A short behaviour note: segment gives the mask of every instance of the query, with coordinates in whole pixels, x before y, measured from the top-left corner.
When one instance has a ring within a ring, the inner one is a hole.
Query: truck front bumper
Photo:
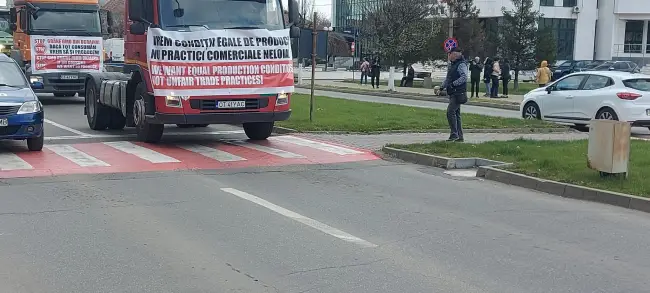
[[[253,122],[270,122],[288,120],[291,114],[291,110],[278,112],[256,112],[222,113],[181,114],[171,114],[157,113],[154,115],[146,115],[147,122],[154,124],[237,124]]]
[[[31,83],[33,79],[40,79],[44,86],[44,89],[34,89],[34,92],[39,93],[46,93],[69,94],[82,93],[85,89],[85,84],[86,74],[77,72],[62,72],[50,73],[34,74],[30,72],[26,72],[26,76]],[[60,79],[64,75],[75,75],[78,79]]]

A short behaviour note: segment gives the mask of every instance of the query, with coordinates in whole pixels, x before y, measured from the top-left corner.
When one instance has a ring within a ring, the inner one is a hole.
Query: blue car
[[[0,54],[0,139],[15,140],[26,140],[29,151],[41,151],[44,143],[44,133],[43,129],[44,113],[42,105],[32,88],[38,89],[44,86],[42,83],[29,83],[21,69],[15,61],[4,54]]]

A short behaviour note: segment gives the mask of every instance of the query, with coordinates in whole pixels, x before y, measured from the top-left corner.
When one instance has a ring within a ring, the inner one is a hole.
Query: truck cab
[[[292,24],[298,17],[296,0],[289,0],[288,21],[281,0],[216,1],[212,0],[126,0],[125,5],[125,42],[123,72],[92,73],[87,76],[84,113],[92,130],[121,129],[127,126],[135,127],[138,140],[152,143],[161,140],[165,124],[174,124],[180,127],[205,126],[211,124],[241,124],[250,140],[264,140],[270,136],[276,121],[287,120],[291,116],[290,97],[294,89],[293,68],[290,39],[299,36],[299,29]],[[110,12],[107,18],[113,19]]]
[[[29,81],[43,83],[44,87],[36,92],[40,93],[52,93],[58,97],[74,96],[75,94],[84,92],[85,77],[88,72],[99,72],[103,71],[102,40],[102,31],[99,12],[100,8],[98,0],[18,0],[10,10],[11,17],[10,24],[14,33],[14,47],[10,55],[23,69]]]
[[[0,8],[0,52],[10,56],[10,52],[13,47],[13,32],[10,25],[10,10],[7,8]]]

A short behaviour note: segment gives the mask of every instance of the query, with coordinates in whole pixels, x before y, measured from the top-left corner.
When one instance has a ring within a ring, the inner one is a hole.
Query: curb
[[[316,134],[346,135],[367,135],[390,134],[428,133],[445,133],[449,132],[449,129],[410,130],[393,130],[381,131],[363,132],[341,131],[300,131],[293,129],[274,125],[273,132],[279,134],[290,134],[295,133]],[[520,129],[512,128],[508,128],[504,129],[463,129],[464,133],[488,133],[511,134],[543,133],[569,133],[573,131],[569,128],[524,128]]]
[[[338,87],[319,86],[315,84],[314,89],[319,90],[331,91],[345,93],[364,95],[370,95],[386,97],[425,101],[447,103],[449,99],[442,97],[412,93],[389,92],[385,91],[376,91],[370,92],[353,89]],[[471,99],[464,105],[478,106],[482,107],[509,110],[514,110],[519,111],[519,104],[501,104],[472,101]],[[295,85],[296,88],[310,89],[310,86]]]
[[[409,162],[417,164],[448,169],[462,169],[479,167],[476,176],[489,180],[534,190],[563,197],[612,205],[635,210],[643,212],[650,213],[650,199],[640,197],[632,195],[597,189],[566,183],[542,179],[513,172],[504,170],[498,167],[508,166],[513,164],[478,158],[450,158],[410,151],[389,147],[383,147],[382,151],[391,156]]]

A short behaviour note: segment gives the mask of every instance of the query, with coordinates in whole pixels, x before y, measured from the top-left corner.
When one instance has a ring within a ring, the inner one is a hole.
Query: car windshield
[[[606,62],[602,64],[595,67],[593,68],[597,70],[604,69],[608,69],[614,65],[614,62]]]
[[[574,61],[566,61],[562,63],[557,67],[560,68],[567,68],[572,66],[573,62]]]
[[[284,29],[284,17],[279,0],[160,0],[161,22],[163,28],[168,28],[177,27],[181,29],[185,27],[194,28],[217,29],[246,29],[259,28],[273,30]],[[179,17],[174,16],[174,10],[181,7],[184,11],[183,16]]]
[[[594,68],[602,64],[604,62],[600,61],[593,61],[589,63],[584,67],[587,68]]]
[[[650,78],[641,78],[637,79],[632,79],[624,80],[623,83],[626,87],[642,91],[650,92]]]
[[[11,62],[0,62],[0,86],[9,86],[14,87],[25,88],[29,87],[27,82],[22,71],[15,63]]]
[[[30,29],[35,30],[40,30],[71,33],[77,32],[90,33],[101,33],[101,26],[98,12],[61,11],[43,10],[41,9],[36,12],[36,17],[32,16],[30,20]]]

